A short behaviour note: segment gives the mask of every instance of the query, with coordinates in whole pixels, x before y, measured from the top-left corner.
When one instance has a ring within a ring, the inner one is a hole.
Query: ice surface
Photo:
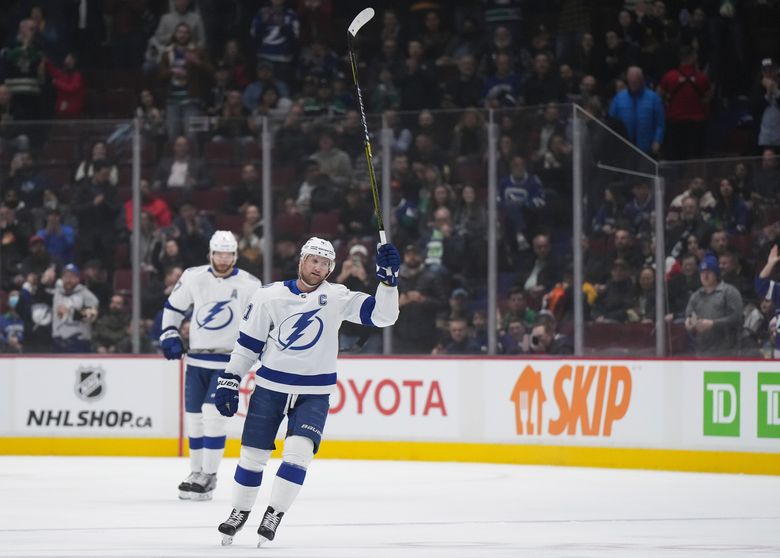
[[[684,557],[780,556],[780,479],[774,477],[476,464],[367,461],[314,460],[298,500],[281,523],[276,540],[257,550],[255,531],[265,508],[278,461],[271,461],[253,514],[231,547],[221,547],[216,526],[228,516],[234,459],[224,460],[213,502],[179,502],[176,487],[189,471],[187,459],[150,458],[0,457],[0,556],[232,557],[370,558],[593,557]]]

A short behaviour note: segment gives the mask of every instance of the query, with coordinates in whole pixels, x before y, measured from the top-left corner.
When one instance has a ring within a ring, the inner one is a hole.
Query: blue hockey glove
[[[184,350],[179,332],[175,329],[169,329],[160,335],[160,346],[166,359],[171,360],[178,360],[182,357]]]
[[[377,250],[376,265],[377,265],[376,276],[378,280],[387,285],[393,287],[397,286],[399,272],[401,261],[400,254],[393,244],[388,243],[379,246]]]
[[[222,416],[231,417],[237,412],[239,401],[239,389],[241,378],[235,374],[225,372],[221,372],[218,377],[217,386],[215,397],[215,406]]]

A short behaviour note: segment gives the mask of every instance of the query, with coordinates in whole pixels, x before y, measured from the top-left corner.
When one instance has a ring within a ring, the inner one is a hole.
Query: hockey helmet
[[[333,271],[335,267],[336,254],[333,245],[329,241],[316,237],[312,237],[303,245],[300,252],[301,260],[308,255],[313,255],[325,258],[329,260],[329,273]]]
[[[209,259],[212,260],[214,252],[225,252],[233,254],[233,259],[231,265],[231,267],[235,265],[237,260],[237,254],[238,246],[237,241],[232,232],[223,230],[217,230],[212,236],[209,243]]]

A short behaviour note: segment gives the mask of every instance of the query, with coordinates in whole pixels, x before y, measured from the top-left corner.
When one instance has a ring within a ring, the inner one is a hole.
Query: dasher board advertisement
[[[483,406],[486,427],[483,440],[501,443],[574,445],[694,450],[780,452],[780,367],[773,361],[641,360],[599,359],[523,360],[512,361],[494,361],[483,376],[485,384]]]
[[[0,433],[7,436],[95,437],[137,437],[170,438],[179,436],[179,364],[159,359],[85,358],[25,358],[21,359],[3,359],[0,380],[9,395],[8,404],[0,417]]]
[[[341,359],[339,363],[338,383],[330,398],[330,408],[325,429],[325,439],[390,440],[460,440],[463,433],[460,422],[463,415],[460,402],[460,386],[469,379],[459,375],[467,369],[469,374],[471,366],[455,360],[446,361],[371,359]],[[254,387],[254,377],[250,374],[241,382],[239,410],[229,424],[228,438],[240,438],[248,402]],[[280,437],[284,436],[285,423],[280,427]]]

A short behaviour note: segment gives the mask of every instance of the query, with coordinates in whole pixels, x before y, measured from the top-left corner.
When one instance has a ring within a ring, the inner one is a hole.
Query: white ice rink
[[[176,484],[188,473],[186,459],[144,458],[0,457],[0,556],[40,557],[111,556],[134,557],[361,557],[446,558],[513,557],[685,557],[780,556],[780,479],[774,477],[476,464],[319,460],[314,461],[299,498],[280,526],[276,540],[261,549],[256,548],[256,527],[266,503],[278,461],[271,461],[254,513],[231,547],[220,547],[216,525],[227,517],[235,459],[224,460],[216,496],[213,502],[184,502],[177,500]]]

